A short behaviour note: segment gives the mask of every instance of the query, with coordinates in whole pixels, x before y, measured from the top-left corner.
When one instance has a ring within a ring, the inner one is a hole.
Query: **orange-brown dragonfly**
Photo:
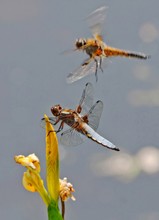
[[[97,72],[99,68],[103,73],[102,64],[103,60],[106,58],[119,56],[124,57],[131,58],[146,59],[150,58],[150,56],[142,53],[134,52],[120,49],[109,46],[105,43],[104,43],[102,35],[102,25],[105,19],[107,7],[104,6],[97,9],[90,14],[87,19],[90,28],[93,35],[93,38],[83,39],[81,38],[76,40],[75,45],[75,50],[86,52],[87,55],[89,55],[89,58],[84,61],[80,67],[79,67],[67,76],[67,82],[70,83],[74,82],[82,78],[91,73],[95,73],[96,80],[97,82]]]
[[[59,104],[52,107],[51,111],[54,117],[49,117],[50,121],[53,125],[57,125],[60,121],[60,125],[56,131],[56,132],[60,132],[64,127],[64,123],[71,127],[62,133],[61,132],[61,136],[60,140],[63,145],[70,146],[75,146],[81,144],[84,140],[84,136],[85,136],[91,139],[101,145],[110,149],[118,151],[120,150],[116,146],[106,139],[98,134],[96,131],[98,127],[103,108],[103,104],[102,101],[98,100],[94,105],[93,102],[93,87],[91,83],[87,83],[84,90],[83,91],[79,104],[75,110],[63,108]]]

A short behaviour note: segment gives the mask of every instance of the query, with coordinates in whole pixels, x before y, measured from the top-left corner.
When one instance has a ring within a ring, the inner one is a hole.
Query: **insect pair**
[[[93,88],[91,83],[87,83],[84,90],[80,101],[78,105],[75,110],[63,108],[62,109],[61,105],[56,105],[51,108],[51,111],[54,117],[50,117],[50,120],[53,125],[57,125],[60,121],[60,125],[56,133],[62,130],[66,123],[70,128],[62,133],[61,134],[61,142],[65,145],[80,145],[83,141],[83,137],[85,136],[91,139],[101,145],[110,149],[118,151],[120,150],[117,147],[109,141],[101,136],[96,132],[99,124],[99,122],[103,108],[103,104],[100,100],[93,104]],[[67,76],[67,81],[70,83],[74,82],[86,76],[91,73],[95,73],[96,80],[97,82],[97,72],[99,68],[102,72],[103,71],[102,67],[103,61],[110,57],[120,56],[123,57],[143,59],[148,59],[150,56],[140,53],[133,52],[111,47],[104,43],[102,35],[102,26],[105,19],[106,13],[107,8],[104,6],[99,8],[90,14],[87,19],[90,28],[94,38],[83,39],[81,38],[76,40],[75,47],[76,47],[73,51],[79,50],[85,52],[88,56],[89,54],[89,58],[83,62],[81,66]]]

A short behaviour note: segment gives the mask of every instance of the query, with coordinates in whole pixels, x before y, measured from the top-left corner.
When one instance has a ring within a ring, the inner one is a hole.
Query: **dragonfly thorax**
[[[76,40],[75,45],[77,49],[81,49],[81,47],[85,46],[87,42],[86,39],[85,39],[80,38]]]
[[[52,107],[51,106],[51,111],[54,116],[59,116],[61,113],[62,108],[59,104],[57,105],[56,105]]]
[[[100,47],[99,47],[96,45],[91,45],[89,46],[85,49],[87,54],[91,57],[92,57],[92,54],[95,53],[96,53],[97,49],[100,49],[101,51]],[[98,54],[97,55],[98,57]]]

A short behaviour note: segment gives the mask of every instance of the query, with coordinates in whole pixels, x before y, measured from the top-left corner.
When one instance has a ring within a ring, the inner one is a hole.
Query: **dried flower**
[[[69,182],[67,182],[67,178],[66,177],[62,179],[60,179],[60,196],[62,201],[68,201],[66,200],[70,197],[74,202],[76,200],[74,196],[72,195],[73,191],[74,193],[75,191],[72,184]]]

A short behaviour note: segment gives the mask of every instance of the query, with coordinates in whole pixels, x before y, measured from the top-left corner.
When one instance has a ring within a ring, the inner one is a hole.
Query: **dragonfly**
[[[83,91],[82,96],[78,105],[75,110],[64,108],[62,108],[60,104],[54,105],[54,106],[50,108],[53,115],[54,116],[49,118],[50,121],[54,126],[60,123],[59,127],[56,131],[57,133],[63,130],[65,124],[69,126],[70,128],[61,133],[61,137],[60,140],[63,145],[70,146],[76,146],[83,143],[84,139],[84,136],[103,146],[112,150],[119,151],[119,148],[118,148],[112,143],[97,133],[96,131],[99,125],[99,123],[103,109],[103,102],[99,100],[94,104],[93,103],[93,87],[91,83],[87,83]]]
[[[143,53],[134,52],[116,48],[108,45],[104,42],[102,34],[102,26],[104,22],[106,15],[106,11],[107,7],[106,6],[102,6],[94,11],[87,17],[87,21],[93,36],[93,38],[89,38],[87,39],[81,38],[77,39],[75,43],[75,47],[74,51],[82,51],[86,53],[89,56],[80,66],[67,76],[67,82],[70,83],[74,82],[86,76],[91,73],[95,73],[96,81],[98,80],[97,72],[99,68],[103,73],[103,71],[102,64],[106,57],[107,58],[120,56],[121,57],[132,58],[136,58],[145,60],[149,58],[150,58],[150,56]]]

